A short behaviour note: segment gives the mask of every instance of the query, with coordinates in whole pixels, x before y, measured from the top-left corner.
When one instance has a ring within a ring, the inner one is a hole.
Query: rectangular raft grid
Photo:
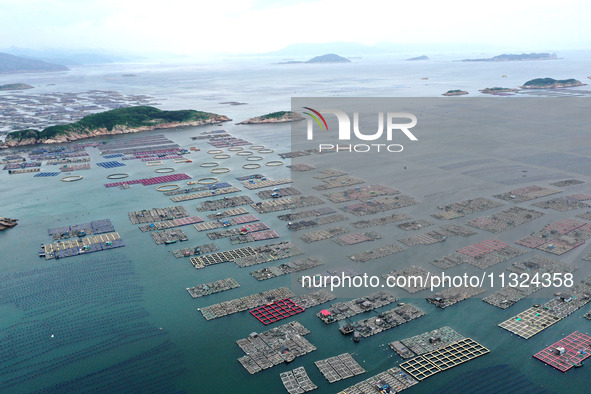
[[[556,316],[555,316],[542,308],[532,307],[499,324],[500,327],[517,335],[525,339],[528,339],[554,324],[562,319]]]
[[[54,177],[59,175],[61,173],[57,172],[40,172],[36,174],[35,173],[34,177]]]
[[[126,185],[141,184],[145,186],[154,185],[164,183],[179,181],[183,180],[192,179],[189,175],[182,173],[178,173],[180,174],[175,174],[163,176],[147,178],[144,178],[136,180],[115,182],[113,183],[108,183],[103,186],[108,187],[117,187],[122,185]]]
[[[124,166],[126,166],[126,164],[118,161],[108,161],[104,162],[101,162],[95,163],[99,166],[106,169],[114,168]]]
[[[425,354],[404,362],[399,366],[414,378],[421,381],[433,375],[451,368],[468,361],[489,353],[488,349],[470,338],[466,338],[442,348]]]
[[[299,367],[293,370],[281,373],[280,376],[282,382],[285,388],[289,394],[302,394],[302,393],[314,390],[318,388],[310,379],[307,374],[304,367]]]
[[[574,367],[574,364],[581,362],[590,357],[591,357],[591,337],[590,337],[577,331],[551,345],[534,355],[533,357],[559,370],[563,373]],[[564,353],[561,352],[558,348],[564,348]]]
[[[57,242],[52,244],[42,245],[42,248],[45,252],[45,256],[47,260],[55,258],[63,258],[105,250],[107,250],[125,246],[118,233],[116,232],[82,238],[82,241],[77,240]]]
[[[250,311],[253,316],[263,324],[267,325],[275,322],[295,315],[304,312],[305,309],[293,302],[290,298],[280,300],[264,306],[259,307]]]
[[[397,367],[393,367],[372,377],[347,388],[337,394],[370,394],[379,393],[376,384],[379,381],[385,381],[394,392],[400,392],[420,382],[410,376],[404,371]]]
[[[318,368],[328,382],[332,383],[358,375],[362,374],[366,372],[353,358],[348,352],[340,355],[317,361],[314,363]]]

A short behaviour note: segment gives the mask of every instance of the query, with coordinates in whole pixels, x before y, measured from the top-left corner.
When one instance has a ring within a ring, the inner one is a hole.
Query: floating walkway
[[[169,197],[174,202],[180,202],[192,200],[196,199],[207,198],[217,195],[222,195],[242,191],[235,187],[228,187],[226,188],[217,188],[214,190],[205,191],[191,194],[184,194],[177,196]]]
[[[185,217],[168,221],[158,222],[147,225],[141,226],[139,228],[142,232],[146,232],[171,228],[179,227],[203,222],[202,218],[198,216],[194,216],[190,217]]]
[[[46,259],[58,259],[107,250],[125,246],[120,236],[117,232],[104,234],[82,238],[75,240],[58,242],[51,244],[42,245]]]
[[[52,237],[55,240],[65,239],[82,236],[82,234],[87,235],[94,235],[112,232],[116,231],[110,219],[103,219],[81,224],[74,225],[70,225],[48,229],[48,235]]]
[[[168,183],[191,179],[189,175],[182,173],[177,173],[179,174],[174,174],[163,176],[147,178],[137,179],[138,180],[123,181],[105,184],[104,186],[108,188],[111,187],[118,187],[122,185],[126,185],[141,184],[147,186],[159,184],[164,183]]]

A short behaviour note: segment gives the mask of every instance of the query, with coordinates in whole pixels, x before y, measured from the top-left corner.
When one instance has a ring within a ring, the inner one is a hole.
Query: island
[[[544,53],[531,53],[529,54],[503,54],[489,58],[465,59],[461,61],[468,62],[495,62],[518,61],[543,60],[553,60],[557,59],[556,54]]]
[[[577,80],[573,79],[558,80],[551,78],[537,78],[526,82],[521,88],[526,89],[543,89],[562,88],[569,87],[584,86],[584,84]]]
[[[0,73],[11,73],[34,72],[68,71],[69,70],[66,66],[45,62],[40,60],[28,59],[4,53],[0,53]]]
[[[77,122],[63,125],[51,126],[42,130],[28,129],[8,133],[4,142],[0,144],[0,148],[37,144],[51,144],[68,142],[97,136],[132,133],[150,130],[214,124],[231,120],[227,116],[192,110],[167,111],[148,106],[133,106],[135,107],[120,108],[86,116]]]
[[[287,111],[279,111],[260,116],[251,118],[241,122],[237,123],[238,125],[249,124],[281,123],[299,121],[303,120],[305,118],[297,112]]]
[[[11,228],[17,225],[17,220],[19,219],[13,219],[2,217],[0,217],[0,231]]]
[[[32,86],[27,84],[21,83],[14,83],[10,84],[0,85],[0,91],[20,90],[31,89],[34,87]]]
[[[281,62],[278,64],[303,64],[326,63],[350,63],[351,60],[335,54],[324,54],[326,55],[317,56],[304,62],[305,61],[291,61]]]
[[[520,89],[511,88],[493,87],[491,88],[487,88],[480,90],[479,91],[486,94],[496,94],[509,93],[518,92],[519,90]]]
[[[428,56],[424,55],[420,56],[407,59],[405,60],[410,61],[419,61],[430,60],[430,58]]]
[[[441,94],[444,96],[454,96],[465,95],[470,94],[466,91],[460,90],[450,90],[445,93]]]

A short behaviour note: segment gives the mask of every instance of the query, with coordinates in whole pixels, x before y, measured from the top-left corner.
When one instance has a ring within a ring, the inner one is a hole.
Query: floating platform
[[[184,226],[203,222],[202,218],[198,216],[190,216],[192,217],[187,217],[160,222],[153,223],[148,225],[140,226],[139,229],[144,232],[167,229],[172,228]]]
[[[255,178],[251,179],[245,180],[241,182],[243,186],[247,189],[252,190],[268,187],[272,187],[290,183],[293,181],[288,178],[273,180],[265,178]]]
[[[174,228],[175,229],[167,229],[159,231],[151,232],[150,234],[157,245],[166,244],[172,244],[178,241],[187,241],[188,237],[184,233],[182,230]]]
[[[137,180],[123,181],[105,184],[104,186],[108,188],[111,187],[116,187],[120,186],[124,184],[128,185],[139,184],[146,186],[154,185],[158,184],[175,182],[189,179],[193,179],[189,175],[182,173],[168,175],[155,177],[138,179]]]
[[[243,207],[237,207],[239,208],[230,209],[212,214],[208,214],[207,217],[212,220],[219,219],[236,216],[249,213],[247,209]]]
[[[118,161],[107,161],[105,162],[101,162],[95,163],[98,165],[97,166],[108,169],[113,168],[124,166],[126,166],[126,164]]]
[[[237,207],[243,205],[252,204],[253,202],[251,198],[247,196],[236,196],[232,197],[225,197],[221,199],[205,201],[196,209],[199,211],[216,211],[233,207]]]
[[[563,190],[542,187],[535,185],[530,186],[512,190],[502,194],[494,195],[493,197],[507,201],[515,202],[516,203],[528,201],[539,198],[563,192],[561,191]]]
[[[339,235],[344,234],[350,231],[346,228],[338,226],[339,227],[335,227],[307,233],[301,235],[299,238],[305,242],[310,243],[332,238]]]
[[[198,298],[217,293],[229,290],[236,288],[240,286],[237,281],[233,278],[226,278],[214,282],[203,284],[190,288],[186,289],[192,298]]]
[[[400,364],[400,367],[415,379],[421,381],[433,375],[474,359],[490,352],[488,349],[470,338],[466,338],[437,350],[430,352]]]
[[[319,197],[309,195],[311,196],[293,196],[263,201],[252,204],[251,205],[258,213],[265,213],[274,212],[283,210],[300,208],[318,205],[325,203]]]
[[[301,221],[297,222],[292,222],[288,223],[287,227],[289,230],[296,231],[307,229],[315,227],[322,225],[330,224],[342,221],[349,220],[347,216],[340,214],[334,214],[330,215],[322,216],[316,219],[306,220]]]
[[[128,216],[132,224],[138,224],[155,222],[185,218],[189,216],[184,207],[182,206],[170,206],[172,207],[160,208],[155,208],[147,210],[129,212]]]
[[[382,196],[390,196],[400,194],[399,191],[392,188],[380,185],[369,185],[367,186],[359,187],[342,191],[329,192],[324,194],[331,202],[338,203],[346,202],[354,200],[362,200],[360,201]]]
[[[464,286],[466,287],[453,287],[446,289],[431,296],[426,298],[429,302],[440,308],[443,309],[456,304],[467,299],[482,293],[486,290],[484,288],[478,287]]]
[[[177,196],[169,197],[174,202],[180,202],[204,198],[211,198],[212,196],[228,194],[233,193],[240,192],[241,190],[235,187],[227,187],[225,188],[217,188],[214,190],[203,191],[201,192],[189,194],[184,194]]]
[[[372,377],[347,388],[337,394],[374,394],[379,393],[379,390],[387,384],[391,391],[392,392],[399,392],[413,386],[419,382],[411,377],[404,371],[397,367],[393,367]]]
[[[274,230],[263,230],[265,231],[260,231],[248,233],[230,237],[230,242],[233,244],[239,244],[260,241],[274,239],[279,238],[279,234]]]
[[[349,245],[354,245],[359,243],[372,241],[383,238],[381,234],[371,231],[372,232],[358,233],[354,233],[345,235],[332,239],[332,241],[342,246]]]
[[[324,215],[335,214],[337,211],[330,207],[324,207],[311,210],[307,210],[293,213],[285,214],[277,216],[279,220],[286,221],[291,221],[303,219],[311,217],[323,216]]]
[[[25,169],[20,169],[8,170],[9,175],[16,174],[33,173],[40,172],[40,168],[27,168]]]
[[[395,226],[405,231],[410,231],[417,230],[434,225],[434,223],[423,219],[417,219],[419,220],[415,220],[408,222],[398,224]]]
[[[404,195],[399,195],[391,197],[391,196],[369,200],[365,202],[350,205],[342,207],[341,209],[348,213],[358,216],[362,216],[374,214],[390,210],[397,209],[418,204],[412,197]]]
[[[545,209],[551,209],[562,212],[579,209],[587,208],[591,207],[591,204],[584,201],[591,200],[591,195],[581,194],[575,194],[573,195],[560,197],[545,201],[540,202],[533,204],[534,206]]]
[[[499,324],[499,327],[511,332],[525,339],[528,339],[561,320],[561,318],[555,316],[542,307],[532,307]]]
[[[534,220],[544,215],[543,213],[535,210],[518,207],[512,207],[508,209],[498,212],[493,215],[475,218],[467,222],[469,226],[494,233],[499,233],[516,227]]]
[[[196,269],[201,269],[207,266],[222,263],[229,262],[233,262],[234,260],[248,256],[255,255],[256,253],[254,249],[250,247],[245,247],[226,251],[213,253],[208,255],[195,257],[191,257],[190,261]]]
[[[76,240],[64,241],[43,245],[41,247],[44,251],[46,259],[58,259],[107,250],[113,249],[126,246],[117,232],[113,232],[94,236],[81,238]]]
[[[254,308],[267,305],[267,304],[293,297],[296,295],[291,290],[286,287],[282,287],[274,289],[228,301],[212,305],[199,309],[206,320],[210,320],[222,317]]]
[[[59,172],[38,172],[38,173],[33,176],[36,177],[54,177],[59,175],[61,173]]]
[[[318,387],[311,381],[306,372],[304,367],[299,367],[291,371],[280,373],[280,377],[283,384],[289,394],[300,394],[317,389]]]
[[[254,278],[260,281],[270,279],[279,276],[293,273],[298,272],[312,268],[323,264],[321,261],[314,257],[310,257],[304,259],[292,261],[287,263],[282,264],[278,266],[274,266],[254,271],[250,273]]]
[[[343,187],[351,186],[364,183],[365,182],[361,179],[356,178],[349,175],[343,175],[335,177],[329,177],[321,179],[323,183],[319,185],[313,186],[314,189],[319,190],[326,190]]]
[[[94,235],[112,232],[116,231],[110,219],[103,219],[81,224],[64,226],[48,229],[48,235],[52,237],[55,240],[65,239],[82,236],[82,234],[87,235]]]
[[[537,353],[533,357],[557,369],[563,373],[574,367],[582,365],[584,360],[591,357],[591,337],[576,331],[557,342]]]
[[[262,263],[274,261],[297,256],[303,254],[303,252],[294,246],[291,242],[284,241],[278,243],[260,246],[252,248],[253,254],[235,259],[234,263],[241,267],[246,267]]]
[[[256,193],[259,198],[264,199],[279,198],[286,197],[294,195],[301,195],[302,193],[298,190],[292,187],[285,187],[283,188],[278,188],[270,190],[266,190],[260,191]]]
[[[314,362],[322,374],[329,383],[333,383],[345,379],[362,374],[366,372],[353,358],[348,352],[343,354]]]
[[[558,182],[550,183],[550,185],[558,187],[566,187],[581,184],[586,182],[580,180],[574,179],[569,179],[567,180],[560,181]]]
[[[231,184],[224,182],[215,183],[210,185],[206,185],[187,188],[181,189],[182,190],[171,191],[163,193],[166,196],[173,196],[191,193],[204,191],[209,190],[214,190],[224,188],[231,187]]]
[[[302,163],[295,163],[297,164],[288,165],[287,168],[289,168],[293,171],[299,172],[303,172],[310,171],[316,169],[316,168],[306,164]],[[281,156],[281,154],[278,155],[285,159],[285,157]]]
[[[359,314],[373,310],[390,304],[399,300],[398,299],[386,291],[379,291],[366,296],[358,298],[345,302],[332,304],[329,308],[319,312],[317,315],[325,324],[329,324],[355,316]]]
[[[431,261],[430,263],[440,268],[445,269],[465,263],[484,269],[512,259],[527,252],[521,248],[514,247],[504,242],[493,239],[489,239],[460,249],[448,256]]]
[[[213,252],[219,249],[214,243],[208,243],[210,244],[205,244],[194,247],[179,249],[172,251],[173,255],[177,258],[190,257]]]
[[[397,341],[390,342],[388,345],[403,358],[406,359],[431,352],[440,349],[458,341],[465,339],[465,337],[454,330],[447,326],[446,326],[408,338]]]
[[[378,247],[348,256],[352,261],[364,263],[373,260],[385,257],[402,251],[407,250],[405,248],[395,244],[391,244],[379,247]]]
[[[238,217],[231,218],[227,220],[223,220],[219,219],[216,221],[201,223],[197,224],[194,226],[197,231],[207,231],[215,229],[233,226],[251,223],[259,221],[259,219],[255,215],[249,214]]]
[[[430,231],[426,233],[414,235],[408,238],[400,239],[399,241],[407,246],[428,245],[444,241],[451,236],[459,236],[468,237],[476,234],[476,232],[466,227],[458,225],[443,225],[439,229]]]
[[[547,226],[538,232],[517,241],[515,243],[529,248],[542,250],[557,255],[561,255],[575,248],[584,244],[587,239],[591,238],[591,224],[573,219],[565,219]]]
[[[405,214],[394,214],[367,220],[362,220],[351,223],[352,226],[358,229],[360,229],[377,226],[385,225],[411,219],[411,217]]]
[[[448,205],[438,207],[442,212],[432,215],[434,218],[442,220],[450,220],[460,218],[470,214],[479,212],[502,206],[503,204],[493,200],[485,198],[477,198],[459,202],[455,202]]]
[[[60,171],[63,172],[68,172],[82,170],[86,170],[91,168],[91,164],[89,163],[82,163],[84,164],[65,165],[61,167],[60,166]]]
[[[231,237],[238,235],[252,233],[265,230],[269,230],[271,228],[263,222],[251,222],[253,223],[245,224],[239,228],[234,228],[228,229],[221,231],[216,232],[212,232],[205,234],[212,240],[224,238]]]
[[[263,324],[267,325],[275,322],[295,315],[303,312],[306,310],[295,303],[291,299],[288,298],[280,300],[274,302],[257,308],[250,311],[253,316]]]
[[[251,375],[280,364],[293,361],[296,358],[304,355],[316,350],[316,347],[302,337],[311,332],[298,322],[294,321],[283,325],[279,326],[259,334],[255,332],[251,333],[249,337],[236,341],[237,345],[247,354],[237,359]]]
[[[357,332],[359,332],[360,336],[366,338],[378,334],[382,332],[404,324],[408,322],[424,316],[425,314],[421,309],[409,304],[404,304],[404,305],[382,312],[375,316],[362,320],[358,321],[352,325]]]

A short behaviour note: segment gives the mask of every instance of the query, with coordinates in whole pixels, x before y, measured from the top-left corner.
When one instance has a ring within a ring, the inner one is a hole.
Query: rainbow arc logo
[[[321,130],[325,128],[328,132],[328,128],[327,123],[323,116],[317,111],[309,107],[302,107],[305,109],[310,111],[314,113],[315,115],[312,114],[308,112],[303,112],[304,114],[309,116],[315,120],[318,124],[320,126]],[[322,123],[319,121],[322,120]],[[324,128],[323,126],[324,123]]]

